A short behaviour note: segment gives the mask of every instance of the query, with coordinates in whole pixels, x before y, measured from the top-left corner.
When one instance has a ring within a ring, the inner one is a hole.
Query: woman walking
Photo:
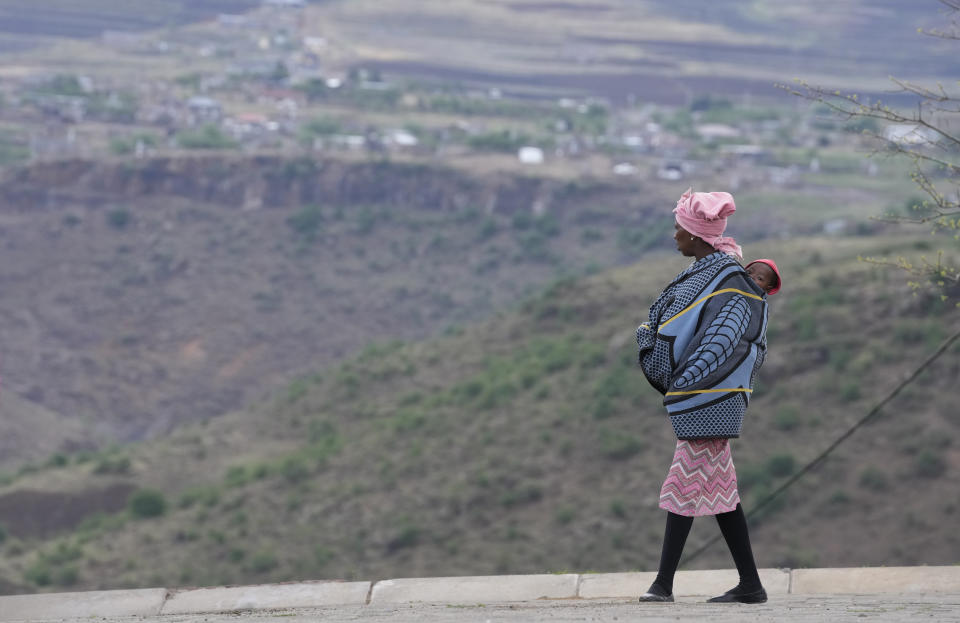
[[[741,506],[728,439],[738,437],[755,378],[766,351],[767,306],[765,293],[748,275],[735,258],[742,258],[741,249],[732,238],[722,236],[728,217],[736,211],[732,195],[721,192],[685,192],[674,209],[676,249],[695,260],[666,286],[649,311],[649,321],[638,328],[639,363],[650,384],[664,396],[664,404],[678,440],[673,462],[661,489],[659,507],[668,512],[658,575],[640,602],[673,602],[673,580],[694,516],[714,515],[739,571],[740,584],[710,602],[762,603],[767,600],[752,553],[745,516]]]

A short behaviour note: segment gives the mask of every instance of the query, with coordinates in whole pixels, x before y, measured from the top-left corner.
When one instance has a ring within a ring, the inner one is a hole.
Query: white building
[[[902,145],[934,145],[938,142],[938,137],[936,132],[928,128],[913,124],[892,124],[884,127],[884,138],[890,142]]]
[[[518,154],[518,158],[521,163],[538,165],[544,163],[544,153],[542,149],[538,147],[528,146],[524,146],[519,149]]]

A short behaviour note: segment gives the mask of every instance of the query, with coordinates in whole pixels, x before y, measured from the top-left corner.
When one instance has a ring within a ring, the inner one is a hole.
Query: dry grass
[[[331,577],[361,578],[400,576],[653,568],[659,549],[661,519],[654,497],[671,452],[672,437],[654,392],[645,387],[633,362],[632,330],[661,281],[684,265],[681,258],[663,257],[575,282],[562,282],[513,311],[431,342],[377,346],[337,367],[326,368],[244,411],[180,430],[167,439],[125,449],[133,459],[132,482],[163,490],[173,506],[165,518],[88,527],[64,538],[84,549],[77,566],[80,587],[201,584]],[[778,480],[765,466],[781,455],[801,466],[864,412],[878,395],[931,348],[947,318],[901,296],[899,277],[857,262],[855,255],[911,251],[912,239],[803,239],[754,249],[778,259],[788,286],[772,300],[771,349],[743,435],[734,448],[747,511]],[[923,536],[903,536],[906,517],[892,518],[895,508],[924,507],[936,499],[952,499],[958,476],[951,440],[958,432],[943,390],[954,379],[955,355],[951,355],[874,425],[863,430],[826,465],[797,488],[781,508],[754,526],[755,550],[762,566],[948,563],[957,541],[943,522],[926,523]],[[63,490],[84,491],[101,481],[84,467],[43,471],[16,481],[17,490],[47,487],[54,477]],[[15,582],[52,543],[25,541],[4,563],[4,575]],[[202,485],[217,498],[179,505],[183,492]],[[720,547],[696,563],[698,567],[729,564]],[[699,522],[690,546],[712,534],[710,522]],[[227,485],[229,469],[243,468],[245,476]],[[863,486],[861,473],[882,471]],[[796,412],[792,421],[779,414],[787,406]],[[885,529],[877,516],[893,521]]]

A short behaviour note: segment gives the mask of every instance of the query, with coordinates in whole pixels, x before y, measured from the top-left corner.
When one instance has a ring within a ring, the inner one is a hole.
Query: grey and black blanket
[[[765,334],[768,315],[766,296],[733,257],[720,252],[716,252],[692,263],[663,290],[650,309],[648,322],[637,328],[640,366],[651,385],[664,395],[664,403],[678,439],[729,438],[739,436],[756,374],[763,362],[766,350]]]

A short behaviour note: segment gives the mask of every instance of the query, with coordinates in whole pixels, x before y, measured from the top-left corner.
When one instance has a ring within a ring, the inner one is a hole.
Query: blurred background
[[[732,191],[739,207],[728,228],[749,259],[772,256],[783,271],[785,288],[771,299],[770,351],[734,455],[747,511],[845,431],[957,328],[956,205],[959,41],[923,31],[957,32],[952,1],[604,0],[37,0],[0,2],[0,593],[394,577],[656,569],[664,525],[656,499],[675,444],[660,401],[636,367],[634,332],[658,292],[689,261],[672,251],[672,207],[685,189]],[[954,346],[826,461],[750,521],[760,567],[956,564],[960,553],[955,523],[960,497],[960,418],[954,399],[960,351]],[[689,563],[692,568],[729,568],[729,555],[721,543]],[[687,544],[690,552],[717,533],[712,521],[700,520]]]

